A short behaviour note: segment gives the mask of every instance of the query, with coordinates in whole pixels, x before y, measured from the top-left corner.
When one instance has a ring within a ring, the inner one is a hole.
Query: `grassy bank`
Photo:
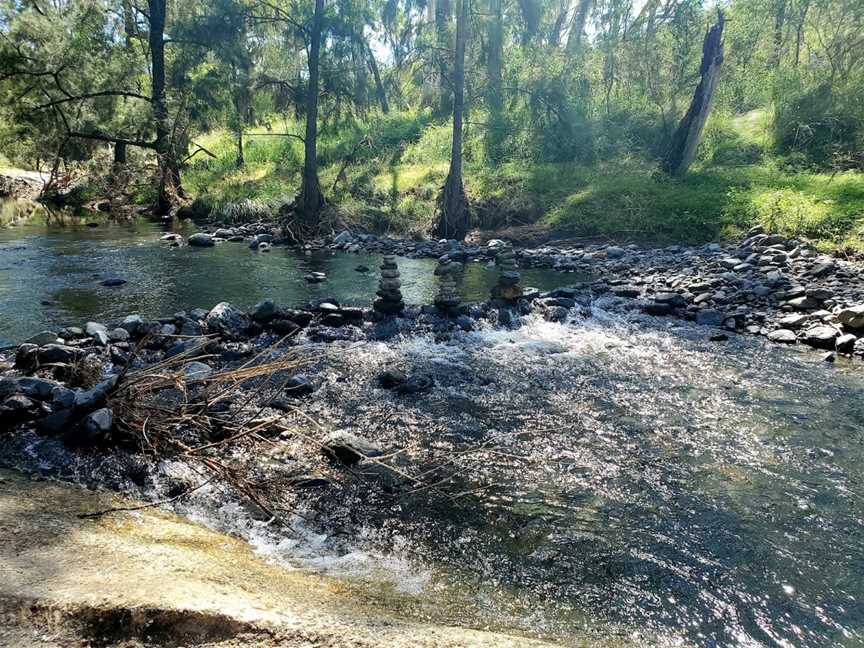
[[[634,157],[586,165],[513,161],[493,164],[484,159],[481,134],[468,131],[464,182],[474,208],[475,227],[487,229],[535,223],[579,236],[631,240],[697,243],[737,234],[758,223],[785,235],[810,239],[823,248],[864,251],[864,174],[852,171],[831,173],[794,169],[788,162],[764,156],[764,133],[753,114],[725,121],[709,130],[706,152],[686,179],[675,180],[658,173],[656,164]],[[436,125],[423,113],[400,113],[371,124],[358,123],[351,129],[342,128],[338,138],[324,131],[319,144],[322,186],[344,222],[403,235],[427,232],[434,216],[436,197],[447,173],[450,131],[448,125]],[[197,156],[184,182],[193,195],[218,205],[248,197],[274,206],[291,199],[298,186],[303,143],[275,132],[300,132],[295,123],[252,131],[246,138],[244,168],[235,168],[236,145],[229,134],[216,131],[199,142],[218,157]]]

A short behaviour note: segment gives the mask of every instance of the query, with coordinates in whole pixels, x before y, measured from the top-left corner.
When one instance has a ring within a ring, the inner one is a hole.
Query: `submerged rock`
[[[327,435],[322,442],[322,447],[325,455],[346,465],[356,465],[362,458],[382,456],[384,451],[376,444],[344,430],[337,430]]]

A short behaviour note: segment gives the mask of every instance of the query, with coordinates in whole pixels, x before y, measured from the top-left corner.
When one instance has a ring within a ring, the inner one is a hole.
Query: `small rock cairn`
[[[374,302],[373,306],[375,311],[387,315],[395,315],[401,313],[405,306],[400,289],[401,287],[400,274],[395,260],[395,256],[391,255],[384,255],[381,267],[381,277],[377,293],[378,297]]]
[[[456,276],[463,268],[462,263],[443,257],[434,273],[439,276],[439,290],[434,302],[436,307],[445,314],[450,315],[454,315],[457,313],[461,298],[457,287]]]
[[[511,245],[503,245],[499,250],[496,257],[496,263],[499,269],[498,283],[492,289],[492,298],[511,302],[518,300],[523,294],[522,288],[519,284],[520,276],[517,269],[515,254]]]

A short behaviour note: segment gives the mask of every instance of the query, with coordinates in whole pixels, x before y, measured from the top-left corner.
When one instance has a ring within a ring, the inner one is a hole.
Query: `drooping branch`
[[[74,96],[70,96],[48,102],[32,108],[33,112],[44,110],[59,105],[76,101],[82,101],[102,97],[116,96],[130,98],[139,99],[148,102],[152,101],[150,97],[133,92],[107,90]]]

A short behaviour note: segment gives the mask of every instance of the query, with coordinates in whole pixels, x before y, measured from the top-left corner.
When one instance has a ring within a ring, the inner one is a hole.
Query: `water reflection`
[[[334,297],[347,304],[371,305],[377,285],[380,256],[333,254],[329,252],[306,254],[278,247],[267,253],[253,252],[243,243],[224,243],[214,248],[172,247],[159,241],[160,226],[144,219],[115,224],[96,214],[52,213],[38,210],[10,227],[0,228],[0,344],[10,344],[46,328],[80,324],[87,320],[104,320],[135,312],[150,317],[168,316],[178,311],[195,307],[208,308],[223,300],[247,308],[266,296],[293,306],[314,297]],[[432,273],[436,262],[430,259],[399,259],[405,301],[410,304],[432,303],[437,286]],[[495,280],[495,273],[477,264],[469,264],[461,285],[464,300],[486,299]],[[525,270],[524,283],[541,288],[552,288],[573,280],[574,276],[541,270]],[[326,272],[329,280],[321,284],[308,284],[302,277],[312,271]],[[116,277],[127,280],[128,284],[111,288],[100,285],[103,280]],[[372,272],[360,273],[354,268],[365,264]]]

